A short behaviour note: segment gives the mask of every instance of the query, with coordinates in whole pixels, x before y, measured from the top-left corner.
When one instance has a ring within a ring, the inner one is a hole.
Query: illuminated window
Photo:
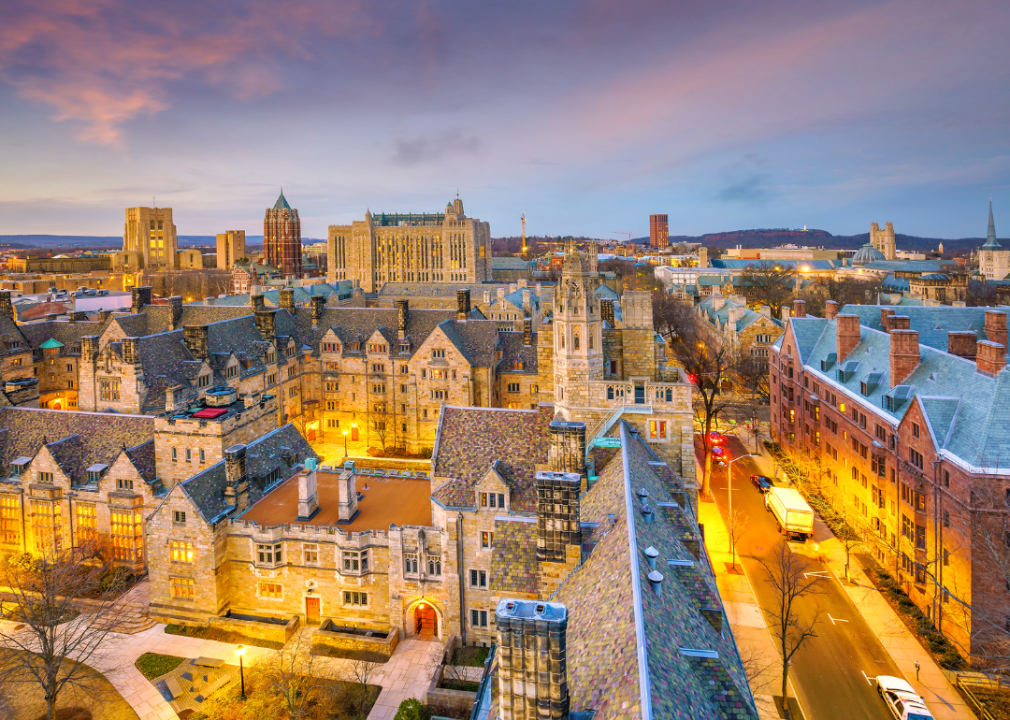
[[[487,532],[481,531],[481,547],[484,549],[490,549],[493,544],[493,532]]]
[[[318,564],[318,544],[303,544],[304,563],[309,564]]]
[[[280,583],[262,582],[259,585],[259,596],[264,598],[277,599],[282,599],[283,595],[283,587]]]
[[[143,559],[143,513],[138,510],[111,509],[111,532],[115,559],[130,562],[137,562]]]
[[[194,547],[192,543],[184,541],[176,541],[172,540],[170,544],[170,554],[171,562],[178,563],[193,563],[194,559]]]
[[[655,439],[660,440],[667,439],[667,421],[661,420],[649,420],[649,433],[650,439]]]
[[[62,533],[62,517],[59,506],[51,502],[41,501],[31,501],[31,523],[36,552],[43,554],[57,552],[61,549]]]
[[[175,599],[195,600],[195,584],[193,578],[170,577],[171,596]]]
[[[0,542],[7,544],[19,544],[21,539],[21,517],[19,496],[4,493],[0,498]]]
[[[95,504],[91,503],[77,503],[75,506],[76,522],[76,540],[80,543],[97,538],[97,513]]]

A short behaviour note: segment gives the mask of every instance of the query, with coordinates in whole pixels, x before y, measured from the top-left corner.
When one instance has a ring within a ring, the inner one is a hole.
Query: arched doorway
[[[405,636],[416,636],[420,639],[433,640],[442,636],[441,615],[433,603],[426,599],[422,599],[413,602],[408,608],[405,614]]]

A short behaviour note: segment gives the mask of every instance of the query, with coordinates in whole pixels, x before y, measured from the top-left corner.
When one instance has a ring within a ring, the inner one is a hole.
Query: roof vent
[[[646,502],[649,495],[648,491],[642,486],[637,492],[638,497],[641,502],[644,503]]]
[[[656,570],[656,563],[659,553],[654,547],[650,546],[644,552],[647,559],[648,564],[651,570]]]
[[[662,584],[664,577],[659,571],[653,570],[647,576],[654,594],[658,597],[662,597]]]
[[[643,516],[647,525],[652,523],[654,513],[652,507],[646,503],[642,505],[641,510]]]

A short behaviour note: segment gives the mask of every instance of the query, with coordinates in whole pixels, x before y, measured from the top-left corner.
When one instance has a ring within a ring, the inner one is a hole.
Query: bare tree
[[[770,630],[781,654],[782,668],[782,683],[781,688],[785,718],[789,720],[791,716],[788,703],[788,676],[790,663],[795,654],[809,638],[816,637],[814,630],[820,619],[820,609],[815,610],[813,618],[802,621],[796,607],[798,599],[817,592],[816,584],[821,579],[815,575],[806,575],[808,564],[804,558],[792,553],[787,542],[780,542],[770,559],[762,561],[769,582],[774,592],[774,603],[764,608],[770,619]]]
[[[757,302],[767,305],[772,309],[773,316],[778,317],[783,306],[793,294],[793,289],[796,271],[791,267],[768,260],[756,262],[748,265],[741,277],[744,292],[750,301]]]
[[[387,441],[390,436],[391,426],[391,422],[386,413],[382,412],[378,417],[371,417],[371,424],[372,432],[378,437],[383,451],[385,451],[387,446]]]
[[[364,660],[357,659],[351,661],[344,668],[340,679],[351,686],[343,689],[343,703],[350,706],[356,714],[363,715],[366,703],[369,696],[368,686],[373,674],[378,666],[374,663]]]
[[[732,554],[732,565],[734,572],[736,569],[736,565],[737,547],[747,530],[746,517],[739,508],[735,508],[729,516],[727,520],[727,532]]]
[[[0,658],[0,678],[14,689],[20,684],[40,686],[44,695],[50,720],[55,720],[57,700],[64,690],[74,689],[91,698],[101,690],[100,675],[89,670],[88,664],[103,660],[107,651],[102,645],[123,614],[123,606],[117,602],[126,582],[109,582],[112,560],[104,560],[94,547],[87,547],[47,552],[40,556],[25,554],[9,556],[0,563],[0,586],[4,587],[6,617],[11,623],[0,626],[0,642],[7,650]],[[89,597],[85,612],[77,611],[78,600]]]
[[[282,700],[291,720],[298,720],[310,716],[314,711],[313,705],[317,699],[317,695],[324,685],[324,679],[317,676],[314,666],[315,656],[302,644],[303,633],[298,633],[292,642],[277,652],[271,660],[260,664],[265,689]]]

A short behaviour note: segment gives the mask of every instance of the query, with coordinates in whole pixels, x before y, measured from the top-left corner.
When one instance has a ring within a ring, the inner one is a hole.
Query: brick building
[[[1010,616],[1005,587],[1008,581],[1005,543],[1010,477],[1007,461],[1006,408],[1010,406],[1010,376],[1003,371],[1006,362],[1007,318],[1004,308],[846,306],[841,314],[831,301],[825,319],[808,317],[798,307],[774,350],[770,371],[773,438],[787,451],[800,458],[817,487],[861,535],[879,562],[897,577],[917,606],[974,662],[985,662],[986,655],[1005,654],[1004,619]]]
[[[668,215],[664,214],[655,214],[650,216],[650,230],[649,243],[651,248],[665,248],[669,247],[669,236]]]
[[[290,207],[282,191],[274,206],[265,211],[264,228],[264,252],[265,264],[275,266],[284,277],[300,277],[302,272],[302,258],[300,220],[298,210]]]

